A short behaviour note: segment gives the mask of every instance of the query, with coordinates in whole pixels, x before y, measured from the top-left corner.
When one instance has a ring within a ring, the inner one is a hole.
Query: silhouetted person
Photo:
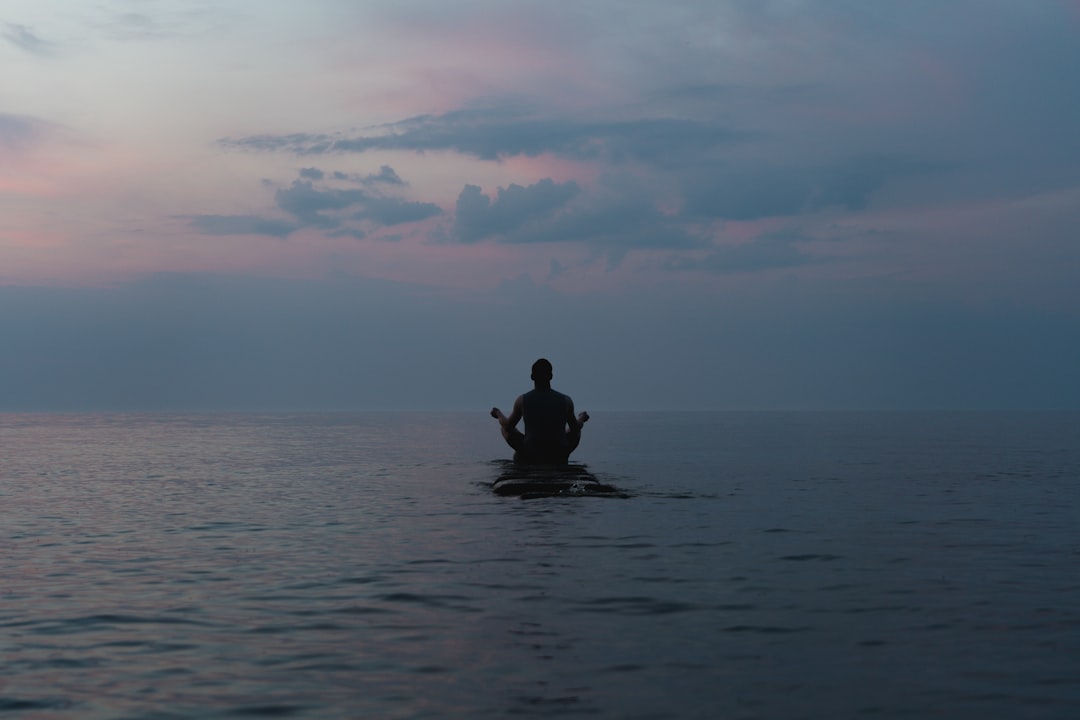
[[[547,360],[542,358],[533,363],[531,377],[534,382],[534,389],[515,399],[511,415],[507,418],[497,406],[491,410],[491,415],[499,421],[502,434],[507,443],[515,450],[514,462],[541,464],[565,464],[571,452],[578,446],[581,436],[581,428],[589,418],[586,412],[575,415],[573,402],[570,397],[551,388],[553,373],[552,364]],[[516,429],[516,425],[524,417],[525,434]]]

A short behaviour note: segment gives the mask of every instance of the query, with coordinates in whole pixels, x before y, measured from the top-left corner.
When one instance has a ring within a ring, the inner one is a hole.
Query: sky
[[[554,362],[556,385],[587,410],[883,410],[1080,409],[1080,0],[906,0],[545,1],[443,0],[0,0],[0,411],[487,410],[529,389],[529,365],[541,355]]]

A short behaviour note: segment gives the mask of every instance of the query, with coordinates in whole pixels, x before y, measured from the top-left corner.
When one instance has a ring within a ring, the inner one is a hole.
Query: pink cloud
[[[535,156],[517,155],[503,159],[501,163],[507,174],[518,179],[519,184],[522,180],[533,182],[544,179],[551,179],[558,183],[573,181],[583,184],[593,184],[601,174],[602,168],[596,165],[546,154]]]

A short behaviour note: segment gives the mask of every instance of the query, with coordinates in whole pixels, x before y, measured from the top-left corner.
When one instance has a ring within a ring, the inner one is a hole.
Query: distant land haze
[[[793,297],[788,307],[756,307],[754,323],[735,308],[687,308],[676,322],[644,297],[543,295],[544,321],[531,293],[438,291],[417,296],[407,288],[356,280],[327,282],[173,276],[112,288],[0,288],[0,332],[6,340],[0,352],[0,410],[476,410],[486,416],[486,405],[505,404],[530,387],[530,362],[543,352],[556,362],[554,383],[590,409],[1064,409],[1080,407],[1078,385],[1069,379],[1080,358],[1066,335],[1036,323],[1046,318],[973,311],[913,317],[892,306],[836,305],[817,310]]]

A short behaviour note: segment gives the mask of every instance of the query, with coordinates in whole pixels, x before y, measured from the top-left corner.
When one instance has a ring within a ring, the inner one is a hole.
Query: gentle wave
[[[1033,419],[850,417],[828,416],[620,416],[590,421],[589,471],[626,492],[625,502],[599,503],[575,496],[522,501],[494,496],[490,485],[506,467],[490,425],[465,416],[85,417],[0,419],[0,486],[5,512],[0,534],[0,714],[36,720],[268,717],[341,718],[541,717],[758,718],[787,717],[1066,718],[1080,701],[1080,555],[1075,539],[1080,473],[1079,423]]]

